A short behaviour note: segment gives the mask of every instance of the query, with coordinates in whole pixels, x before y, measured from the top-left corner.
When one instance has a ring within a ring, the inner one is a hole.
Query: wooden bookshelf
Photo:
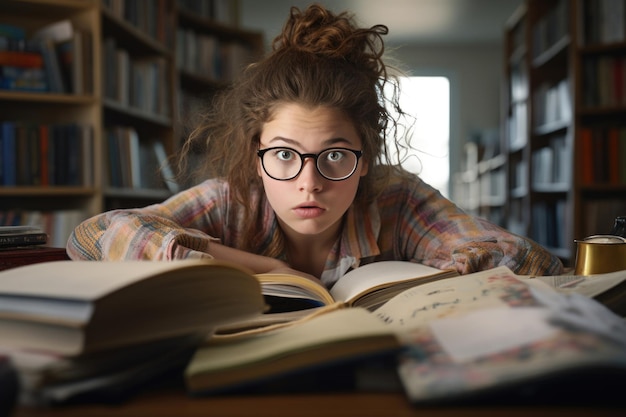
[[[489,129],[476,133],[464,146],[463,153],[464,157],[459,172],[454,176],[455,186],[455,194],[453,200],[462,208],[469,213],[479,216],[501,226],[506,226],[506,202],[507,190],[506,186],[507,176],[506,157],[502,150],[502,135],[498,129]]]
[[[28,84],[28,88],[14,88],[17,84],[6,75],[15,73],[15,69],[3,70],[9,64],[1,64],[0,83],[8,79],[11,84],[0,88],[0,163],[0,224],[19,223],[40,223],[50,235],[55,246],[65,246],[65,239],[76,224],[83,219],[109,209],[142,206],[164,200],[177,189],[162,178],[159,168],[163,163],[163,153],[157,153],[156,148],[163,149],[166,159],[176,150],[194,119],[189,117],[205,106],[216,88],[230,82],[241,67],[263,53],[263,37],[261,33],[242,29],[238,27],[238,2],[217,0],[5,0],[0,3],[0,51],[8,49],[2,24],[20,28],[26,40],[52,23],[69,22],[72,32],[72,57],[78,64],[58,74],[65,76],[63,90],[53,89],[49,81],[55,74],[45,73],[45,86]],[[206,71],[186,67],[180,62],[182,46],[199,60],[207,53],[197,45],[177,42],[177,32],[185,31],[216,41],[213,59],[220,71],[208,76]],[[31,126],[45,126],[51,135],[58,130],[65,139],[37,139],[40,130]],[[193,106],[181,106],[188,96],[193,96]],[[31,132],[32,137],[25,146],[23,139]],[[5,141],[4,135],[15,137]],[[45,141],[47,148],[39,149]]]
[[[625,13],[626,1],[554,0],[526,0],[507,24],[505,35],[505,90],[503,108],[508,167],[508,190],[507,227],[516,232],[530,237],[547,247],[571,266],[575,255],[575,240],[594,234],[608,233],[615,217],[626,213],[626,173],[621,162],[626,160],[626,137],[624,133],[626,109],[625,88],[626,30]]]

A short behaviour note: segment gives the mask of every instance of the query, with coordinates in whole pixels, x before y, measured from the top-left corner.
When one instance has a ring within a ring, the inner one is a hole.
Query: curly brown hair
[[[291,8],[289,17],[281,33],[273,40],[271,52],[259,61],[248,66],[233,84],[216,95],[201,123],[192,132],[182,147],[179,162],[184,166],[191,153],[203,150],[202,163],[195,174],[196,178],[223,177],[229,182],[235,202],[242,204],[247,213],[245,229],[249,231],[242,245],[249,250],[254,248],[255,237],[259,232],[258,207],[252,207],[251,195],[262,190],[262,183],[257,174],[257,152],[263,125],[272,118],[274,109],[280,104],[295,103],[310,107],[327,107],[339,109],[352,121],[362,141],[363,157],[370,166],[368,174],[361,178],[355,204],[367,204],[375,200],[393,172],[401,172],[398,162],[392,164],[386,143],[389,136],[397,139],[398,121],[390,114],[390,108],[400,115],[404,114],[398,104],[398,81],[383,61],[384,45],[382,36],[389,32],[384,24],[362,29],[357,26],[352,15],[345,12],[336,14],[315,3],[302,11],[295,7]],[[281,244],[277,241],[275,247],[265,250],[266,255],[275,255]],[[401,147],[396,139],[395,146]]]

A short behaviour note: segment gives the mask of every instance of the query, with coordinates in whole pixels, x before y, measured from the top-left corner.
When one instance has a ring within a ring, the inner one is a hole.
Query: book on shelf
[[[93,130],[91,126],[71,123],[46,125],[21,121],[2,121],[0,125],[0,166],[0,185],[14,186],[35,185],[47,186],[51,185],[60,186],[93,186]]]
[[[218,326],[260,313],[265,307],[257,279],[245,270],[234,265],[211,260],[182,260],[168,262],[146,261],[107,262],[73,261],[46,262],[0,271],[0,344],[6,347],[47,351],[69,356],[171,337],[202,332],[209,334]]]
[[[557,380],[571,389],[588,375],[600,373],[610,376],[626,374],[626,325],[621,318],[590,298],[577,293],[565,294],[556,291],[550,284],[515,274],[506,267],[498,267],[490,270],[433,281],[404,290],[373,311],[358,307],[346,308],[327,308],[284,326],[275,327],[267,331],[213,336],[196,350],[185,370],[185,381],[188,392],[194,395],[210,395],[227,392],[254,392],[255,387],[276,387],[283,389],[300,384],[312,375],[323,373],[330,375],[347,362],[354,362],[355,386],[372,386],[358,377],[368,364],[391,355],[394,359],[386,370],[397,376],[409,399],[416,403],[444,403],[472,398],[498,398],[499,393],[506,392],[504,399],[521,398],[528,389],[548,381]],[[605,388],[616,381],[608,378],[600,385]],[[564,374],[581,378],[559,379]],[[613,280],[610,289],[619,286]],[[559,400],[572,400],[568,395]]]
[[[581,174],[581,182],[585,185],[599,184],[616,185],[621,185],[626,184],[626,167],[620,162],[626,155],[626,129],[620,127],[610,126],[595,126],[593,127],[585,126],[580,129],[579,135],[582,150],[579,163],[578,163]]]
[[[92,54],[92,39],[90,34],[85,31],[74,29],[69,37],[61,40],[56,43],[55,47],[64,84],[69,93],[81,95],[91,93],[93,89],[91,52]]]
[[[9,248],[29,247],[35,245],[42,245],[47,243],[48,239],[48,235],[41,228],[34,226],[0,226],[0,249]]]
[[[47,78],[49,91],[55,93],[66,93],[68,90],[63,74],[62,65],[57,50],[57,44],[71,39],[73,31],[72,24],[69,20],[63,20],[46,25],[38,30],[32,36],[33,40],[37,41],[43,57]]]
[[[26,38],[26,30],[17,26],[0,23],[0,89],[35,92],[42,92],[47,90],[47,83],[43,57],[38,43],[32,40]]]
[[[2,22],[4,23],[0,23],[0,38],[11,39],[24,39],[26,36],[26,32],[23,27],[6,23]]]
[[[180,188],[175,175],[173,171],[166,153],[165,148],[162,142],[158,140],[154,140],[152,143],[154,154],[157,160],[157,170],[159,171],[163,181],[170,192],[174,194],[180,191]]]
[[[169,163],[163,143],[157,138],[150,138],[140,135],[134,128],[123,126],[113,126],[105,129],[107,163],[105,164],[108,180],[110,186],[120,188],[149,189],[158,190],[167,188],[170,192],[175,193],[179,190],[173,171]]]

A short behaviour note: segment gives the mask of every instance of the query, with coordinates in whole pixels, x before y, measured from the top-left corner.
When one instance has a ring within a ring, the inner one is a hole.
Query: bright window
[[[449,181],[450,92],[449,78],[438,76],[415,76],[401,79],[401,91],[400,104],[403,110],[414,118],[412,141],[412,153],[404,157],[402,164],[404,168],[419,175],[426,182],[441,192],[444,196],[448,197]]]

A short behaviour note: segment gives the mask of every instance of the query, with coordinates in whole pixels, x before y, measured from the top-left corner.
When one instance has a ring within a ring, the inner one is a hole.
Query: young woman
[[[293,8],[281,34],[274,41],[271,54],[246,69],[241,78],[215,100],[201,125],[190,136],[182,151],[182,163],[193,149],[206,149],[204,178],[211,178],[174,196],[162,203],[139,209],[109,211],[79,224],[68,243],[68,254],[74,259],[104,260],[139,259],[167,260],[196,257],[212,257],[241,263],[256,272],[290,270],[319,279],[328,287],[349,270],[367,263],[390,259],[419,262],[439,268],[456,268],[461,274],[504,265],[521,274],[560,274],[562,263],[535,243],[462,211],[415,175],[403,171],[397,162],[390,160],[386,142],[391,137],[400,149],[406,146],[398,121],[387,111],[390,107],[403,114],[397,103],[398,83],[382,59],[384,27],[359,28],[347,13],[335,14],[316,4],[303,11]]]

